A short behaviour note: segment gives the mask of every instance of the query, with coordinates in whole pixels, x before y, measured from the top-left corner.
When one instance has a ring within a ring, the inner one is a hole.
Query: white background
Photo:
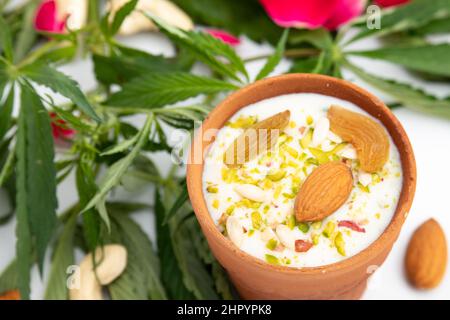
[[[422,222],[432,217],[438,220],[448,235],[450,234],[450,209],[448,205],[450,196],[449,184],[450,180],[450,120],[438,119],[403,108],[394,111],[408,134],[414,149],[417,163],[418,179],[416,194],[412,208],[398,240],[383,266],[379,268],[370,281],[368,288],[363,297],[365,299],[450,299],[450,271],[447,271],[445,278],[439,287],[430,291],[419,291],[411,287],[405,279],[403,261],[407,244],[412,233]],[[410,74],[404,70],[388,63],[359,58],[354,60],[363,68],[381,76],[409,81],[440,97],[450,96],[450,85],[431,84],[411,78]],[[121,39],[129,45],[144,49],[156,54],[173,55],[173,47],[162,35],[149,33]],[[79,82],[85,91],[96,87],[91,62],[87,60],[78,60],[59,69],[70,75]],[[0,226],[0,271],[4,268],[15,256],[15,221],[11,221],[7,226]],[[73,177],[69,177],[58,190],[60,209],[66,208],[77,200]],[[244,38],[237,48],[238,53],[245,58],[272,52],[272,48],[266,44],[258,45]],[[153,240],[155,240],[153,220],[153,215],[143,211],[135,217]],[[32,299],[42,299],[46,275],[43,281],[39,278],[38,271],[33,269]],[[129,194],[119,190],[116,198],[133,199],[149,203],[152,201],[152,190],[144,190],[138,194]],[[166,155],[158,154],[153,157],[163,172],[167,171],[170,162]],[[377,42],[369,39],[357,43],[350,49],[366,49],[378,46]],[[352,74],[345,73],[346,77],[388,101],[387,97],[357,80]],[[263,62],[259,61],[247,64],[252,76],[257,73]],[[284,61],[273,74],[278,74],[288,69],[290,62]],[[450,36],[431,39],[440,42],[450,42]],[[0,192],[0,209],[5,206],[5,195]],[[49,265],[47,260],[47,272]]]

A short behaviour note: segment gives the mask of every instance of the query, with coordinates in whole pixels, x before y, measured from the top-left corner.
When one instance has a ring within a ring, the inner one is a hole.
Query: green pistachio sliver
[[[293,230],[296,224],[296,221],[294,215],[289,215],[287,218],[286,225],[292,230]]]
[[[272,239],[269,240],[266,245],[266,248],[270,250],[274,250],[278,245],[278,241],[277,240],[272,238]]]
[[[366,193],[370,193],[370,190],[369,186],[366,186],[362,185],[359,181],[358,183],[358,188],[362,191]]]
[[[208,193],[218,193],[218,188],[215,186],[207,186],[207,188],[206,189]]]
[[[324,164],[330,161],[329,154],[317,148],[314,148],[310,147],[309,150],[311,153],[317,160],[319,164]]]
[[[318,245],[320,237],[320,234],[313,234],[311,237],[312,241],[314,245]]]
[[[261,214],[257,211],[253,211],[251,215],[252,224],[253,228],[258,230],[260,229],[263,222],[262,219]]]
[[[248,237],[250,237],[254,234],[255,230],[254,229],[250,229],[248,233]]]
[[[276,170],[278,171],[270,172],[269,172],[268,176],[267,174],[267,178],[274,182],[279,181],[285,177],[286,175],[286,171],[284,170]]]
[[[290,199],[294,199],[296,196],[296,194],[292,193],[282,193],[282,195],[286,198]]]
[[[314,222],[310,225],[314,228],[313,229],[317,230],[321,228],[322,224],[322,221],[317,221],[315,222]]]
[[[299,143],[300,143],[300,145],[303,149],[307,149],[310,144],[312,140],[313,133],[313,129],[309,128],[307,132],[301,139]]]
[[[303,232],[303,233],[307,233],[309,231],[310,227],[308,223],[301,222],[303,223],[299,223],[298,226],[299,230]]]
[[[232,215],[232,213],[233,213],[235,209],[235,205],[232,205],[226,209],[225,213],[228,215]]]
[[[346,255],[345,250],[345,241],[341,232],[340,233],[339,231],[334,240],[334,243],[339,254],[340,254],[343,256],[345,256]]]
[[[307,159],[306,159],[305,163],[309,165],[319,165],[319,161],[315,158],[309,158]]]
[[[326,238],[330,238],[330,237],[333,233],[335,229],[336,224],[332,221],[329,221],[325,227],[322,233]]]
[[[279,259],[276,257],[272,255],[268,254],[266,254],[265,257],[266,262],[268,262],[270,264],[275,265],[279,265],[280,263]]]

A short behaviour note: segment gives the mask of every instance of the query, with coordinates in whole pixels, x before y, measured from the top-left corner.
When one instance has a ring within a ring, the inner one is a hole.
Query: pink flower
[[[56,1],[54,0],[45,0],[38,6],[34,22],[34,26],[37,31],[41,31],[55,33],[64,33],[66,19],[60,20],[58,17]]]
[[[219,39],[228,44],[232,46],[236,46],[240,44],[240,40],[236,37],[229,33],[225,31],[217,29],[208,29],[205,31],[214,37]]]
[[[76,132],[76,131],[67,127],[67,122],[64,120],[58,117],[56,113],[51,112],[49,115],[50,115],[51,120],[52,134],[54,139],[69,139],[73,137]]]
[[[276,0],[259,0],[272,20],[277,24],[283,27],[292,27],[313,29],[323,27],[333,30],[346,23],[355,17],[359,16],[364,9],[367,0]]]
[[[374,0],[375,4],[381,7],[389,7],[396,6],[410,2],[410,0]]]

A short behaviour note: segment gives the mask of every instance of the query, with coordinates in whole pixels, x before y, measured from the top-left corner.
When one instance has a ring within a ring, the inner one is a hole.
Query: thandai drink
[[[284,95],[260,101],[239,110],[219,131],[206,156],[203,174],[203,192],[208,209],[218,229],[239,248],[247,253],[271,264],[300,268],[321,266],[341,261],[365,249],[381,235],[394,215],[402,186],[402,171],[399,153],[382,124],[358,107],[347,101],[324,95],[308,93]]]

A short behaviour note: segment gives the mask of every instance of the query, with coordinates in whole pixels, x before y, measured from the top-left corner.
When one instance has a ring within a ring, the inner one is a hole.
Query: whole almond
[[[290,111],[286,110],[259,122],[246,129],[228,148],[224,155],[224,163],[231,168],[238,167],[251,160],[257,156],[273,148],[282,130],[288,125],[290,117]]]
[[[409,243],[405,258],[405,264],[406,274],[411,284],[416,287],[422,289],[428,289],[435,288],[442,280],[445,273],[447,262],[447,245],[445,236],[443,230],[437,221],[433,219],[429,219],[418,228],[414,233]]]
[[[294,209],[296,220],[300,222],[309,222],[322,220],[333,213],[346,202],[349,196],[353,185],[353,177],[350,168],[343,163],[338,161],[334,161],[319,166],[310,174],[304,182],[295,200]]]
[[[389,139],[385,129],[380,124],[366,116],[337,106],[331,106],[328,112],[328,117],[330,121],[330,130],[342,138],[346,141],[351,143],[355,148],[361,165],[361,169],[371,173],[381,170],[389,157]]]

